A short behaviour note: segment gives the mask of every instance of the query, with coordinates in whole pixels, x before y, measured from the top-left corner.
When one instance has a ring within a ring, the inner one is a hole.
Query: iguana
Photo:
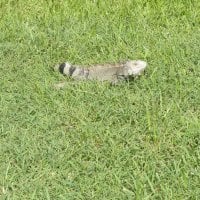
[[[90,66],[91,67],[83,66],[73,65],[67,62],[60,64],[56,65],[53,70],[57,70],[61,73],[67,76],[69,76],[76,80],[90,80],[107,81],[113,84],[116,84],[124,80],[128,80],[134,77],[141,75],[144,70],[146,69],[147,65],[148,64],[144,61],[138,60],[130,60],[125,62],[113,64],[102,64],[104,65],[99,64]],[[61,83],[56,85],[57,88],[62,88],[65,84],[66,83]]]

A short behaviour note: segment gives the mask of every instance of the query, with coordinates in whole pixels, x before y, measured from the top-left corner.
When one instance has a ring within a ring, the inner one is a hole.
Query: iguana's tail
[[[67,76],[70,76],[76,79],[87,79],[87,78],[89,74],[89,70],[85,68],[73,65],[69,64],[71,63],[66,62],[65,63],[59,64],[54,67],[54,70],[58,71],[63,74]]]

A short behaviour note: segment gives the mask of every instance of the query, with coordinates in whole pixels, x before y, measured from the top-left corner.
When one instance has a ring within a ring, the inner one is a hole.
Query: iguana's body
[[[71,77],[76,80],[91,80],[108,81],[115,84],[116,83],[122,80],[126,80],[132,77],[139,76],[145,69],[147,65],[146,61],[141,61],[137,60],[139,61],[128,61],[123,63],[109,64],[99,65],[101,64],[90,66],[92,67],[84,67],[80,66],[72,65],[68,63],[63,63],[59,65],[56,66],[55,69],[60,71],[63,74]]]

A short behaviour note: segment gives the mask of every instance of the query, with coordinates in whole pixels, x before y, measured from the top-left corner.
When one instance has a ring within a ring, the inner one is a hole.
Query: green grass
[[[122,0],[95,1],[83,0],[54,1],[36,0],[1,0],[0,5],[0,199],[100,199],[136,199],[141,200],[146,199],[200,199],[200,13],[200,4],[198,0],[178,0],[174,1]],[[87,64],[122,61],[128,59],[142,59],[148,61],[149,67],[145,75],[133,82],[125,83],[114,88],[105,83],[88,82],[77,84],[52,70],[53,64],[67,60],[76,64]],[[63,90],[55,90],[52,85],[64,80],[68,81],[67,87]]]

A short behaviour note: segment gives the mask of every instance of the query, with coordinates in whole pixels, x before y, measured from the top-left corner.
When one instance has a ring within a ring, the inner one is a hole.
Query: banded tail
[[[72,78],[80,80],[84,80],[87,79],[87,78],[89,74],[89,70],[86,68],[81,67],[73,65],[69,64],[71,63],[66,62],[65,63],[59,64],[55,66],[54,70],[57,71],[57,70],[61,73],[67,76],[71,76]]]

